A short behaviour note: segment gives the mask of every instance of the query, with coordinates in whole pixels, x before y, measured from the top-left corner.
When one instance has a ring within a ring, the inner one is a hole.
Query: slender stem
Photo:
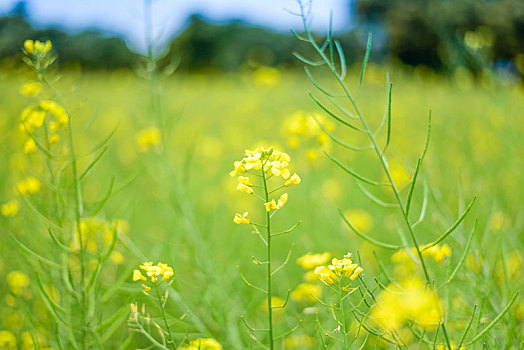
[[[164,319],[165,326],[169,336],[169,343],[173,349],[177,349],[176,348],[171,330],[169,326],[167,318],[165,313],[165,309],[163,304],[158,285],[158,282],[155,282],[154,284],[157,296],[157,301],[158,299],[160,310],[161,308],[162,315],[163,321]]]
[[[339,293],[339,303],[340,315],[341,319],[339,322],[341,323],[342,329],[341,331],[343,335],[344,345],[344,349],[348,349],[346,329],[346,321],[344,308],[343,303],[343,294],[344,292],[342,282],[341,284],[339,280],[340,288],[338,295]]]
[[[267,294],[268,312],[269,346],[271,350],[275,349],[274,348],[273,332],[272,311],[272,284],[271,255],[271,218],[270,213],[268,210],[266,214],[267,246]],[[264,187],[264,190],[266,203],[269,202],[269,193],[267,183],[266,174],[264,170],[264,166],[263,165],[261,170]]]

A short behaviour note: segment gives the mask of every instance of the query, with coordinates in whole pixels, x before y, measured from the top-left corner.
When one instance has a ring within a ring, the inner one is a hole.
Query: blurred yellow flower
[[[137,142],[139,146],[141,146],[142,150],[145,151],[149,150],[152,147],[160,143],[161,139],[161,130],[156,127],[150,127],[139,131],[137,138]]]
[[[35,152],[37,148],[36,149],[36,144],[34,140],[31,138],[30,137],[25,143],[23,147],[23,152],[26,154],[30,154]]]
[[[366,211],[362,209],[353,209],[345,211],[344,215],[352,225],[360,231],[365,233],[369,232],[373,225],[373,219],[371,215]]]
[[[412,322],[425,329],[432,329],[437,327],[443,316],[443,304],[437,293],[432,287],[428,286],[421,280],[417,278],[410,278],[400,282],[399,285],[390,285],[377,296],[377,302],[371,309],[370,319],[384,330],[390,332],[398,332],[408,320]]]
[[[0,331],[0,349],[7,350],[17,350],[17,340],[15,336],[12,332],[4,330]]]
[[[280,209],[286,204],[288,199],[288,195],[289,194],[285,193],[280,196],[280,197],[277,204],[277,208]]]
[[[293,335],[289,336],[284,339],[283,344],[284,349],[297,349],[312,348],[315,344],[315,340],[313,337],[303,334],[302,334]]]
[[[181,347],[181,350],[222,350],[222,345],[212,338],[201,338],[199,339],[193,340],[189,342],[189,344]]]
[[[297,259],[297,263],[303,267],[305,269],[310,270],[315,268],[328,262],[332,255],[328,252],[321,253],[317,254],[315,254],[308,252],[308,253],[301,257]]]
[[[38,82],[32,81],[23,84],[20,89],[20,93],[27,96],[31,96],[38,95],[42,89],[42,85]]]
[[[1,212],[3,216],[8,217],[13,217],[17,215],[19,207],[18,201],[16,200],[12,200],[3,204],[1,207]]]
[[[11,272],[7,275],[7,283],[10,290],[13,294],[18,295],[22,295],[29,286],[30,282],[29,277],[25,273],[21,271],[16,270]]]
[[[23,180],[19,181],[16,185],[18,192],[23,196],[28,196],[32,194],[37,193],[40,189],[41,185],[39,180],[34,177],[30,176]]]
[[[299,302],[316,302],[320,298],[322,294],[322,290],[321,286],[317,284],[307,283],[299,284],[291,294],[291,298]]]
[[[254,73],[254,80],[257,85],[270,87],[275,85],[279,82],[281,78],[281,74],[279,70],[275,68],[267,66],[260,66]]]

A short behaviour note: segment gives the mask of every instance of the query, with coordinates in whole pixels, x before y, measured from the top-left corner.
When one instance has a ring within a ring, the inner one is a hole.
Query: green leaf
[[[365,55],[364,58],[362,65],[360,77],[360,85],[362,85],[366,67],[369,59],[371,49],[372,41],[372,34],[373,33],[369,32],[368,37]]]
[[[382,242],[379,241],[372,238],[365,234],[360,231],[350,223],[350,222],[345,216],[339,208],[339,213],[341,217],[348,227],[349,227],[361,238],[377,246],[387,249],[396,250],[402,248],[402,246],[398,245],[394,245]]]

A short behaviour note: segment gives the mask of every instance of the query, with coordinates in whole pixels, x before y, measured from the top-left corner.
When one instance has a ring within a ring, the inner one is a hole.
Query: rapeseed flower
[[[28,196],[36,193],[40,190],[41,186],[41,184],[39,180],[34,177],[30,176],[28,177],[27,177],[23,180],[19,181],[16,185],[18,192],[23,196]]]
[[[290,186],[294,184],[299,184],[301,181],[301,179],[297,173],[294,173],[283,185],[287,187]]]
[[[9,289],[13,294],[17,295],[21,295],[25,294],[29,286],[30,282],[29,277],[25,273],[21,271],[16,270],[11,272],[7,276],[7,282]]]
[[[390,332],[398,332],[409,320],[424,329],[433,329],[440,323],[443,316],[443,304],[437,293],[432,287],[428,286],[419,278],[410,278],[399,282],[398,285],[390,285],[377,296],[377,303],[372,307],[370,319],[384,330]]]
[[[155,127],[149,127],[138,132],[137,138],[137,142],[144,152],[150,149],[154,146],[160,143],[161,139],[161,132],[159,128]]]
[[[249,194],[253,194],[254,192],[253,188],[249,186],[242,183],[239,183],[236,188],[238,191],[243,192]]]
[[[351,259],[351,254],[347,253],[342,259],[333,258],[331,264],[327,266],[318,266],[314,271],[319,277],[323,281],[328,284],[333,284],[334,282],[343,278],[347,278],[351,281],[355,280],[364,270],[357,264],[353,263]]]
[[[321,297],[322,293],[322,289],[320,285],[316,284],[308,283],[299,284],[291,294],[291,298],[296,301],[301,302],[314,302]]]
[[[161,282],[166,282],[171,279],[174,275],[173,268],[165,264],[160,262],[155,265],[151,262],[145,262],[138,267],[142,270],[141,272],[138,268],[133,270],[133,275],[132,279],[134,282],[139,281],[156,284],[160,281]],[[141,283],[142,286],[145,292],[147,292],[152,289],[149,284]]]
[[[11,332],[2,330],[1,332],[0,330],[0,349],[11,350],[16,350],[17,348],[17,340],[15,335]]]
[[[250,222],[248,218],[247,220],[248,212],[246,212],[242,215],[236,212],[234,219],[233,218],[234,223],[239,224],[249,224]]]
[[[200,339],[193,340],[189,342],[189,344],[182,347],[181,350],[221,350],[223,349],[222,345],[212,338],[198,338]]]
[[[30,154],[35,152],[37,148],[36,145],[35,141],[31,138],[24,143],[23,150],[23,152],[26,154]]]
[[[19,207],[18,201],[16,200],[12,200],[3,204],[1,207],[1,212],[3,216],[8,217],[13,217],[17,215]]]
[[[297,259],[297,263],[303,267],[304,269],[309,270],[313,269],[318,266],[325,264],[331,258],[331,254],[328,252],[321,253],[317,254],[315,254],[308,252],[308,253],[301,257]]]
[[[31,96],[38,95],[42,89],[42,85],[38,82],[32,81],[23,84],[20,89],[20,93],[27,96]]]

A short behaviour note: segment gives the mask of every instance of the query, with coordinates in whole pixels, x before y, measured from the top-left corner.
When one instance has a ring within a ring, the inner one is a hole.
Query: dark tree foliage
[[[408,64],[414,65],[423,64],[435,68],[452,68],[459,65],[468,67],[473,71],[477,71],[493,62],[513,60],[518,53],[524,53],[524,1],[520,0],[356,0],[357,10],[360,22],[364,25],[371,23],[375,24],[379,23],[382,31],[390,36],[390,54]],[[488,35],[492,40],[491,44],[480,48],[468,46],[464,39],[468,32],[478,32],[479,28],[484,35]]]

